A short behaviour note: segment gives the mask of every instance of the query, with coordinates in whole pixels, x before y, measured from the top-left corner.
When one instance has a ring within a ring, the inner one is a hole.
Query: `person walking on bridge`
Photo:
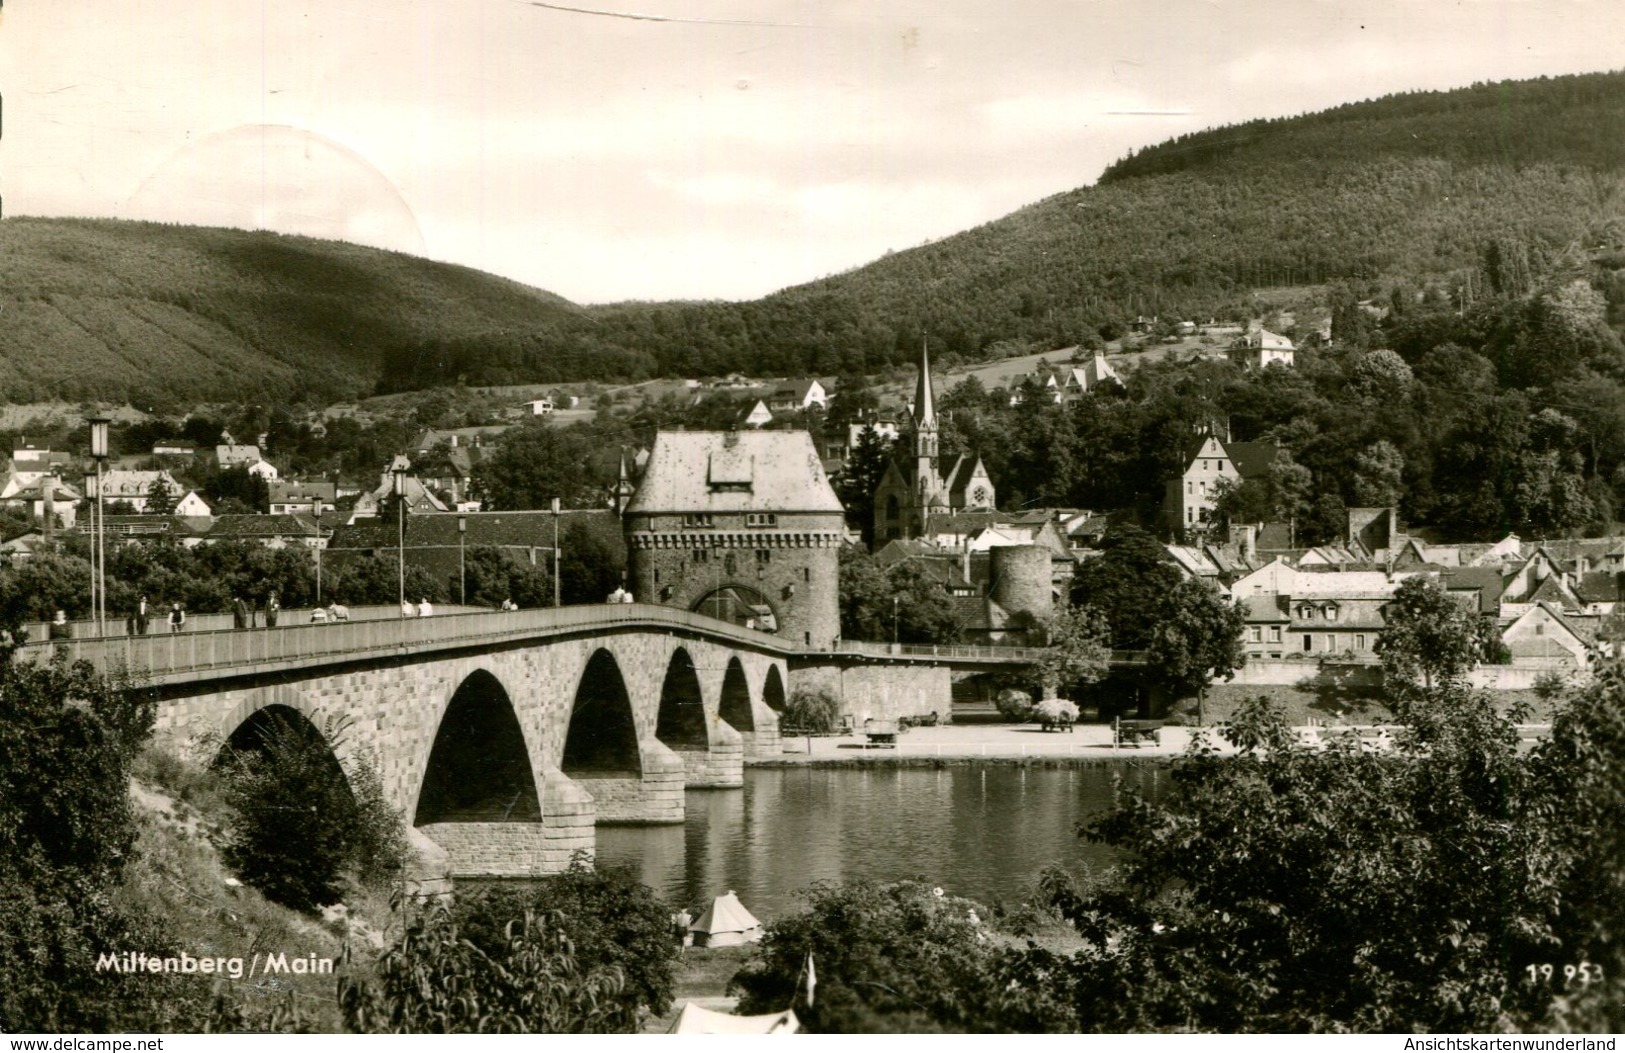
[[[177,633],[183,630],[186,619],[186,614],[183,608],[178,602],[173,602],[168,617],[168,625],[172,633]]]

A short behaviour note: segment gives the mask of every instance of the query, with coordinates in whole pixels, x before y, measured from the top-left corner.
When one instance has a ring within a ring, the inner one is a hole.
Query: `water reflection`
[[[1076,825],[1110,804],[1114,774],[1121,774],[1126,787],[1154,795],[1161,792],[1161,769],[1154,765],[1124,765],[1114,768],[1038,769],[998,766],[933,769],[757,769],[747,771],[743,790],[697,790],[687,793],[687,820],[682,827],[599,827],[596,839],[601,860],[630,865],[642,880],[674,903],[694,907],[731,888],[760,917],[771,918],[800,907],[795,891],[816,880],[924,878],[957,894],[985,901],[1020,898],[1040,869],[1049,863],[1107,865],[1113,854],[1076,836]]]

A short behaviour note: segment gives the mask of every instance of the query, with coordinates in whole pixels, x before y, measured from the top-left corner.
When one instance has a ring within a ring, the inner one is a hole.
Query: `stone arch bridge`
[[[388,795],[411,825],[419,880],[458,876],[523,876],[557,872],[578,849],[593,849],[595,822],[681,823],[686,788],[741,786],[745,760],[779,754],[778,714],[786,700],[791,652],[778,637],[664,606],[632,604],[450,614],[426,619],[388,618],[264,629],[62,641],[25,647],[42,659],[53,648],[109,671],[127,668],[160,695],[157,737],[201,760],[279,714],[307,720],[326,735],[347,772],[364,753],[375,759]]]

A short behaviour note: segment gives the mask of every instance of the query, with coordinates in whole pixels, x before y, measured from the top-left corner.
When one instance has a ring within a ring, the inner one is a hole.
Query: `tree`
[[[883,641],[891,639],[891,589],[884,570],[871,554],[859,547],[847,545],[839,551],[838,589],[842,637],[853,640]]]
[[[552,601],[552,584],[549,570],[541,566],[521,562],[511,558],[500,548],[482,545],[469,547],[465,553],[464,582],[453,581],[448,595],[461,598],[463,590],[458,587],[466,582],[466,603],[477,606],[498,607],[506,600],[511,600],[524,609],[550,605]]]
[[[1354,483],[1354,500],[1359,507],[1384,507],[1397,506],[1403,493],[1404,456],[1396,447],[1385,439],[1379,439],[1356,455],[1356,473]]]
[[[1149,645],[1159,614],[1160,602],[1182,581],[1182,574],[1164,546],[1139,528],[1115,525],[1102,541],[1102,556],[1082,562],[1073,579],[1072,605],[1092,607],[1101,612],[1111,630],[1111,647],[1120,650],[1141,650]]]
[[[1077,686],[1097,682],[1108,669],[1111,657],[1110,629],[1103,615],[1093,607],[1078,607],[1067,605],[1054,615],[1047,627],[1048,643],[1042,654],[1034,664],[1033,675],[1051,694],[1060,691],[1076,692]]]
[[[1356,361],[1350,371],[1350,383],[1362,397],[1386,403],[1401,403],[1409,398],[1414,381],[1411,366],[1393,350],[1379,349],[1367,352]]]
[[[603,483],[613,477],[607,470],[601,474],[592,468],[597,454],[609,455],[618,451],[600,451],[583,430],[558,428],[545,423],[530,422],[503,434],[493,455],[484,463],[471,489],[493,510],[546,509],[555,497],[571,508],[601,506]]]
[[[378,961],[371,971],[349,967],[340,978],[338,998],[347,1029],[357,1033],[629,1033],[637,1029],[640,993],[630,989],[621,970],[612,966],[589,967],[580,962],[558,916],[541,916],[528,911],[503,925],[500,947],[489,953],[463,936],[450,908],[438,903],[430,907]]]
[[[1544,1030],[1559,991],[1528,980],[1526,963],[1614,954],[1596,939],[1564,938],[1568,881],[1601,876],[1592,870],[1568,870],[1569,855],[1545,815],[1551,806],[1572,814],[1578,800],[1557,800],[1520,758],[1516,728],[1483,697],[1452,686],[1438,691],[1407,715],[1412,727],[1385,756],[1343,747],[1319,750],[1301,745],[1280,711],[1258,698],[1241,707],[1224,732],[1236,756],[1195,747],[1176,763],[1168,795],[1156,803],[1130,795],[1113,812],[1087,828],[1087,836],[1126,852],[1124,871],[1080,888],[1050,878],[1053,901],[1095,950],[1072,956],[1066,970],[1080,1026],[1109,1032],[1175,1029],[1224,1032]],[[1603,771],[1606,760],[1569,757],[1565,788],[1602,788],[1575,776]],[[1603,897],[1619,889],[1616,855],[1608,879],[1591,891]],[[1621,916],[1617,898],[1596,915],[1613,921]],[[1590,1021],[1620,1020],[1617,1005]],[[1620,814],[1617,791],[1607,815]],[[1602,818],[1588,810],[1587,827]]]
[[[168,515],[173,513],[179,499],[164,475],[160,473],[154,479],[147,492],[146,511],[151,514]]]
[[[134,976],[96,969],[97,957],[115,948],[140,947],[160,956],[179,950],[160,920],[135,908],[124,887],[139,833],[129,793],[133,764],[153,725],[157,698],[136,684],[102,678],[87,664],[18,662],[14,653],[24,612],[8,603],[0,613],[0,788],[0,1031],[31,1032],[197,1031],[206,1015],[209,989],[199,978],[168,974]]]
[[[1385,682],[1392,690],[1414,693],[1419,678],[1424,691],[1458,680],[1481,658],[1476,616],[1433,578],[1419,575],[1406,578],[1396,590],[1393,600],[1383,608],[1384,628],[1374,646],[1381,659]]]
[[[894,445],[894,441],[879,433],[871,423],[860,431],[857,443],[852,449],[834,487],[846,510],[846,522],[860,530],[866,545],[873,545],[874,510],[874,495],[889,465]]]
[[[1176,697],[1198,695],[1198,721],[1202,720],[1206,686],[1217,676],[1230,681],[1246,659],[1242,641],[1246,618],[1240,605],[1226,600],[1212,584],[1188,578],[1174,587],[1159,607],[1158,617],[1145,653],[1145,664],[1153,679]]]
[[[1065,987],[1035,984],[1034,969],[1019,973],[1012,965],[1028,963],[1022,954],[1002,950],[987,934],[981,906],[915,880],[884,884],[862,881],[840,886],[818,881],[807,890],[808,910],[770,923],[753,959],[734,978],[729,990],[740,992],[739,1012],[746,1014],[779,1011],[790,1004],[809,1031],[829,1033],[972,1031],[1054,1031],[1075,1029],[1075,1017],[1065,1005]],[[817,979],[812,1005],[805,1000],[805,968],[810,954]]]
[[[507,923],[528,913],[551,918],[554,928],[572,945],[578,970],[615,969],[624,976],[626,991],[657,1015],[664,1015],[673,996],[678,945],[672,938],[671,907],[633,877],[631,869],[604,864],[595,866],[586,853],[577,852],[567,870],[519,888],[500,886],[481,889],[458,899],[453,914],[465,938],[495,960],[501,956],[506,944]]]
[[[226,747],[221,760],[227,799],[236,814],[229,840],[223,847],[223,858],[248,883],[276,902],[305,911],[340,900],[345,879],[359,875],[376,884],[397,874],[405,859],[406,835],[400,814],[389,806],[376,768],[370,759],[360,755],[352,762],[353,786],[333,754],[341,746],[348,726],[330,719],[323,731],[303,719],[276,714],[257,730],[256,741]]]

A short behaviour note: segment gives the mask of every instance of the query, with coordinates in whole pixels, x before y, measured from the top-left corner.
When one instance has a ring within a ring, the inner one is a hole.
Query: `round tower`
[[[1053,611],[1051,552],[1047,547],[1033,544],[994,547],[989,550],[992,598],[1011,615],[1025,613],[1040,621],[1048,621]]]

